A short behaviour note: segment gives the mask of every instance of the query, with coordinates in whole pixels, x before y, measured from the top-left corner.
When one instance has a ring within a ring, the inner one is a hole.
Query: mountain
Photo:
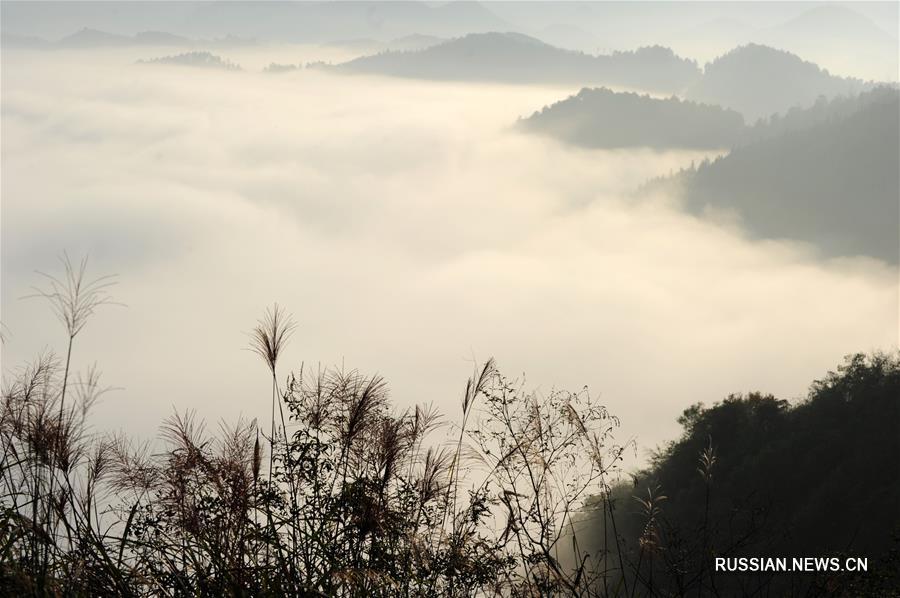
[[[346,1],[262,2],[255,0],[152,2],[110,2],[89,0],[76,2],[0,2],[4,32],[55,39],[84,26],[125,35],[145,29],[169,32],[194,39],[233,36],[280,42],[321,43],[334,40],[367,38],[386,40],[416,33],[447,37],[510,27],[483,3],[468,1],[439,2],[350,0]]]
[[[234,71],[242,70],[240,66],[208,52],[202,51],[196,51],[170,56],[161,57],[153,59],[138,61],[142,64],[165,64],[219,69]]]
[[[731,395],[709,407],[700,402],[685,410],[678,421],[683,427],[683,436],[657,450],[649,467],[613,490],[618,525],[614,526],[597,513],[607,506],[600,497],[589,503],[584,516],[588,531],[582,538],[584,551],[601,551],[604,545],[620,549],[622,558],[635,562],[651,536],[667,558],[644,559],[644,575],[653,578],[660,588],[677,588],[679,595],[707,595],[698,579],[711,575],[710,554],[737,557],[764,555],[860,555],[868,557],[869,571],[859,579],[844,572],[832,576],[801,574],[715,575],[716,596],[894,596],[900,576],[897,533],[900,528],[900,516],[895,508],[900,492],[900,480],[894,456],[900,453],[900,353],[848,356],[842,365],[811,385],[807,399],[794,403],[758,392]],[[656,525],[648,525],[648,513],[635,500],[656,496]]]
[[[134,44],[139,45],[174,46],[189,46],[195,44],[191,39],[165,32],[155,31],[144,31],[136,34],[131,38]]]
[[[762,43],[790,51],[849,74],[867,73],[869,77],[896,81],[898,77],[898,48],[896,21],[890,34],[867,17],[848,7],[832,3],[814,7],[778,26],[760,31],[756,37]]]
[[[89,28],[83,28],[54,42],[48,41],[41,38],[30,36],[20,36],[4,32],[2,37],[4,46],[49,49],[87,49],[113,47],[140,46],[156,46],[189,47],[198,43],[190,39],[169,33],[158,31],[143,31],[131,36],[120,35]],[[217,44],[226,40],[216,40],[208,43]]]
[[[52,44],[48,41],[39,37],[30,35],[20,35],[3,31],[0,40],[3,48],[36,49],[46,49]]]
[[[406,35],[387,42],[383,42],[369,38],[332,41],[322,44],[329,47],[338,47],[350,51],[368,55],[391,51],[397,52],[418,51],[448,41],[444,38],[435,36],[418,34]]]
[[[778,136],[784,133],[805,129],[815,125],[844,119],[875,103],[890,101],[891,97],[897,93],[897,85],[880,85],[858,95],[842,95],[829,99],[824,96],[819,96],[813,105],[806,108],[793,107],[783,114],[776,114],[766,119],[759,120],[754,126],[746,128],[737,142],[742,145]]]
[[[776,27],[771,28],[768,33],[774,37],[798,39],[805,43],[809,39],[826,37],[830,43],[851,44],[865,46],[869,43],[897,43],[897,38],[878,26],[871,19],[848,7],[832,3],[812,8]]]
[[[129,37],[109,33],[94,29],[84,28],[59,40],[56,45],[65,48],[89,48],[107,46],[119,46],[128,45],[130,41]]]
[[[464,36],[415,52],[389,52],[363,57],[332,67],[338,71],[377,74],[424,79],[546,83],[565,83],[618,85],[654,91],[675,92],[683,89],[700,75],[695,62],[678,57],[669,49],[656,46],[641,48],[635,51],[596,56],[557,48],[524,34],[491,32]]]
[[[535,33],[536,37],[549,44],[561,48],[576,51],[582,51],[588,53],[596,53],[604,44],[601,38],[584,29],[572,24],[552,24],[543,27]]]
[[[616,93],[606,88],[592,89],[584,88],[577,94],[543,109],[518,123],[519,128],[526,131],[546,135],[580,146],[609,148],[639,146],[658,148],[717,148],[730,147],[740,136],[744,127],[743,119],[739,113],[719,107],[680,100],[676,97],[657,99],[634,93]]]
[[[389,42],[385,46],[385,50],[398,52],[417,51],[421,50],[446,42],[446,38],[439,37],[431,35],[413,34],[397,38]]]
[[[351,52],[366,55],[385,51],[386,48],[384,43],[375,39],[369,38],[357,38],[353,39],[344,39],[334,40],[322,43],[321,46],[332,48],[339,48]]]
[[[735,213],[744,227],[757,238],[794,239],[810,243],[826,256],[870,256],[892,264],[898,263],[898,222],[900,218],[898,167],[900,160],[900,93],[894,88],[879,88],[854,101],[838,101],[830,106],[820,103],[819,116],[795,113],[786,125],[769,123],[748,131],[748,142],[733,149],[728,155],[686,171],[665,182],[681,195],[688,209],[699,214],[712,210]]]
[[[813,63],[804,61],[794,54],[755,44],[748,44],[731,51],[706,65],[702,76],[687,90],[686,98],[702,102],[713,103],[737,110],[751,121],[787,110],[792,107],[810,105],[820,96],[832,97],[837,95],[858,93],[871,86],[860,80],[833,76]]]

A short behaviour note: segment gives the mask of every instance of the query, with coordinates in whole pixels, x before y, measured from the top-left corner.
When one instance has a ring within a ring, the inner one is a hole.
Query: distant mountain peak
[[[128,41],[127,37],[106,32],[91,28],[85,27],[59,40],[58,44],[62,46],[71,46],[104,45],[122,44]]]
[[[181,36],[161,31],[143,31],[131,36],[126,36],[95,29],[85,27],[59,40],[56,45],[65,48],[114,46],[137,45],[188,45],[192,44],[191,40]]]
[[[425,79],[512,82],[528,83],[533,82],[613,85],[669,93],[680,93],[701,74],[694,61],[678,57],[670,48],[654,46],[604,55],[594,55],[550,45],[534,37],[514,31],[480,33],[472,33],[416,51],[388,52],[362,57],[331,67],[343,71]]]
[[[213,68],[234,71],[241,70],[240,66],[207,51],[193,51],[175,55],[162,57],[146,60],[137,61],[141,64],[167,64],[184,66]]]
[[[840,94],[859,93],[869,86],[860,80],[834,76],[814,63],[806,61],[791,52],[755,43],[748,43],[732,50],[706,64],[702,77],[688,91],[687,98],[718,104],[741,111],[750,121],[776,113],[782,113],[795,106],[809,106],[820,96],[833,97]]]
[[[795,54],[791,52],[766,45],[752,42],[740,45],[713,60],[707,66],[731,61],[753,59],[778,60],[789,60],[799,64],[808,64],[814,66],[818,69],[819,67],[813,63],[805,61]]]
[[[449,40],[442,45],[453,44],[465,45],[476,43],[491,43],[524,45],[541,48],[546,48],[559,51],[566,51],[550,45],[534,37],[522,33],[511,31],[504,32],[496,31],[491,32],[471,33]]]
[[[802,31],[822,33],[837,30],[849,35],[860,35],[896,41],[895,37],[880,27],[867,17],[851,8],[837,4],[828,4],[813,7],[781,25],[778,29],[789,31],[796,33]]]
[[[562,141],[585,147],[608,148],[632,147],[717,149],[731,146],[739,137],[744,126],[743,118],[737,112],[721,108],[682,100],[675,97],[660,99],[631,92],[617,92],[605,87],[595,88],[583,88],[575,95],[542,109],[518,123],[520,129],[553,137]]]

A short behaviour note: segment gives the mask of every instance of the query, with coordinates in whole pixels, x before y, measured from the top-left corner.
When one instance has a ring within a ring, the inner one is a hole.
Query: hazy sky
[[[410,34],[426,34],[450,37],[485,31],[518,31],[561,47],[593,53],[635,49],[640,46],[662,44],[703,64],[743,43],[756,42],[791,51],[838,74],[895,82],[898,78],[898,2],[656,2],[511,1],[461,2],[297,2],[241,1],[215,2],[156,1],[118,2],[72,0],[41,2],[6,0],[1,4],[3,33],[59,40],[85,27],[128,36],[143,31],[163,31],[193,38],[217,38],[229,35],[265,42],[316,43],[343,40],[373,39],[383,41]]]
[[[2,67],[2,322],[9,329],[1,364],[7,373],[45,347],[63,348],[63,333],[43,303],[21,299],[40,279],[33,270],[58,271],[57,254],[90,252],[94,274],[118,273],[115,298],[128,306],[103,308],[76,343],[75,367],[98,363],[109,385],[123,388],[103,397],[94,425],[150,436],[172,408],[195,408],[209,420],[267,413],[266,367],[246,348],[247,334],[264,308],[276,300],[292,312],[299,326],[282,367],[342,364],[386,376],[398,407],[431,401],[453,418],[473,361],[494,356],[507,375],[526,373],[531,388],[591,388],[624,423],[619,437],[637,436],[642,451],[677,434],[676,416],[694,401],[716,402],[731,392],[762,390],[795,399],[847,353],[897,346],[898,282],[896,269],[869,259],[817,260],[808,248],[788,242],[749,241],[739,232],[680,213],[666,196],[638,202],[628,193],[651,176],[666,174],[706,155],[682,152],[580,150],[511,131],[515,120],[578,89],[428,82],[303,71],[271,76],[257,71],[270,61],[286,63],[342,57],[308,45],[224,50],[220,54],[245,66],[243,73],[133,63],[165,52],[151,48],[60,52],[4,51]]]

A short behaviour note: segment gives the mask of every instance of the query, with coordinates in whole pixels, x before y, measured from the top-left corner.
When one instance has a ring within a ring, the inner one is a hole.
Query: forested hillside
[[[770,132],[763,127],[755,132],[762,138],[736,148],[726,156],[684,171],[673,180],[687,207],[694,212],[732,212],[751,235],[762,238],[799,240],[809,243],[826,256],[870,256],[895,264],[898,260],[898,198],[900,191],[896,167],[900,160],[900,93],[892,89],[885,89],[854,104],[858,110],[847,114],[839,109],[822,118],[810,118],[808,124],[802,124],[800,116],[788,117],[784,122],[795,121],[797,126],[769,125]]]
[[[604,522],[607,529],[606,547],[621,545],[624,559],[631,562],[632,578],[654,579],[659,588],[695,588],[691,593],[716,589],[724,595],[749,594],[754,590],[782,595],[792,587],[821,595],[826,584],[847,584],[836,595],[888,596],[896,588],[897,552],[900,523],[895,498],[900,495],[900,475],[896,459],[900,450],[900,353],[850,356],[842,365],[811,385],[807,399],[795,405],[763,393],[734,394],[711,406],[698,403],[685,410],[679,421],[683,427],[683,437],[658,450],[650,466],[629,483],[614,490],[619,542],[605,517],[591,517],[592,547],[601,550]],[[869,558],[871,574],[865,583],[847,576],[779,575],[741,576],[745,587],[738,592],[736,576],[711,575],[713,557],[858,555]],[[607,507],[599,500],[589,514]]]
[[[743,117],[735,111],[678,99],[674,96],[667,99],[658,99],[634,93],[618,93],[606,88],[584,88],[577,94],[545,108],[518,123],[521,129],[550,136],[576,145],[605,148],[645,146],[656,148],[728,148],[740,137],[744,125]]]
[[[594,55],[557,48],[532,37],[518,33],[491,32],[466,35],[419,51],[409,52],[392,51],[364,57],[330,67],[338,71],[387,75],[422,79],[530,83],[560,83],[616,85],[672,93],[680,92],[698,77],[700,72],[695,62],[678,56],[670,49],[657,46],[640,48],[634,51],[614,52],[608,55]]]
[[[687,90],[687,97],[692,100],[721,105],[740,111],[750,123],[777,113],[782,113],[795,106],[808,107],[821,95],[829,97],[845,94],[855,94],[867,89],[868,85],[859,79],[837,77],[815,64],[805,61],[794,54],[758,44],[749,44],[733,50],[706,65],[702,76]]]

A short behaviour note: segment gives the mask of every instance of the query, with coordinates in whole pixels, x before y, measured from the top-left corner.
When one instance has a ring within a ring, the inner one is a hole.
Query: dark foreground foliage
[[[709,408],[700,403],[687,409],[679,420],[685,429],[682,438],[657,452],[650,467],[631,484],[613,490],[613,499],[633,507],[617,510],[626,562],[633,563],[628,577],[654,585],[663,595],[890,596],[900,593],[900,559],[898,553],[900,482],[900,354],[856,355],[848,357],[843,365],[812,385],[807,399],[796,406],[764,394],[733,395]],[[779,557],[868,557],[869,572],[863,576],[840,573],[713,574],[714,557]],[[594,525],[594,543],[602,542],[603,530]]]
[[[193,413],[176,413],[163,423],[158,443],[143,445],[91,432],[90,406],[104,391],[97,371],[69,371],[77,338],[97,308],[109,304],[109,279],[86,280],[84,263],[75,267],[65,258],[63,278],[49,277],[35,295],[49,300],[65,329],[65,358],[46,353],[4,379],[0,417],[0,595],[61,596],[572,596],[887,595],[896,579],[880,574],[819,579],[788,586],[773,578],[736,582],[711,574],[711,557],[783,551],[819,556],[822,550],[888,556],[888,530],[896,524],[897,462],[879,462],[897,456],[898,358],[854,356],[842,370],[815,384],[809,401],[793,408],[768,396],[733,397],[710,409],[697,405],[684,413],[685,436],[661,452],[635,488],[619,485],[618,464],[624,449],[611,436],[619,422],[584,391],[538,395],[500,374],[491,360],[475,370],[463,389],[457,425],[448,426],[426,405],[398,413],[381,378],[334,368],[279,377],[280,359],[294,326],[279,307],[269,310],[251,334],[251,348],[263,359],[269,387],[260,398],[271,411],[270,422],[240,421],[210,433]]]
[[[341,370],[303,371],[279,380],[278,362],[294,326],[276,305],[251,333],[251,348],[264,360],[271,386],[271,422],[236,422],[210,434],[194,413],[175,414],[162,424],[160,441],[152,446],[92,433],[88,421],[91,404],[103,392],[96,371],[78,375],[69,369],[76,338],[96,308],[108,303],[109,280],[87,281],[83,268],[64,260],[65,276],[52,278],[36,294],[49,300],[66,328],[66,358],[45,354],[4,381],[0,422],[3,457],[0,484],[0,595],[91,596],[436,596],[580,594],[595,583],[596,557],[575,551],[574,565],[563,564],[559,552],[568,550],[572,520],[587,495],[606,492],[623,448],[612,443],[611,433],[618,422],[584,392],[538,396],[500,375],[491,360],[476,370],[462,393],[460,425],[447,427],[427,405],[397,413],[382,378]]]

